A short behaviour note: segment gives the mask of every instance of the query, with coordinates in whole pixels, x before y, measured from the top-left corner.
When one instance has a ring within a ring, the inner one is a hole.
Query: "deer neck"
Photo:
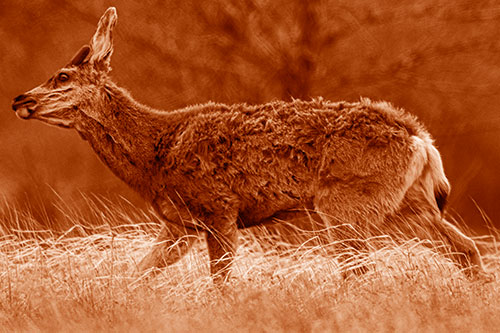
[[[112,171],[117,176],[134,189],[144,196],[149,197],[154,195],[152,186],[154,175],[154,168],[155,154],[154,147],[155,141],[167,121],[167,117],[156,112],[152,112],[149,108],[136,102],[126,91],[111,83],[103,87],[101,91],[93,97],[92,102],[81,107],[93,108],[106,116],[104,120],[97,120],[82,113],[82,122],[76,128],[82,137],[87,140],[99,157]]]

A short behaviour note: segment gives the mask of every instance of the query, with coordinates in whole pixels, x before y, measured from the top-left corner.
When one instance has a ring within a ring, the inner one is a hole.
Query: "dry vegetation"
[[[208,273],[208,260],[205,246],[202,241],[179,263],[148,277],[134,275],[135,264],[147,251],[153,240],[152,233],[158,228],[153,213],[142,211],[122,199],[116,204],[97,198],[85,198],[85,209],[60,202],[58,209],[63,213],[58,225],[75,225],[66,232],[37,232],[34,218],[10,205],[2,212],[0,250],[0,331],[20,331],[184,331],[287,331],[456,331],[463,332],[496,330],[500,324],[500,284],[469,281],[449,260],[435,253],[427,242],[412,240],[401,243],[386,237],[370,239],[371,249],[369,254],[353,254],[355,259],[347,269],[351,269],[361,263],[368,263],[371,268],[367,274],[357,277],[353,275],[344,280],[335,255],[327,255],[327,249],[337,241],[333,239],[331,244],[293,246],[261,244],[249,231],[242,235],[232,278],[223,289],[214,288]],[[492,245],[485,259],[489,270],[497,273],[500,262],[500,255],[495,250],[490,238],[482,241]],[[78,224],[93,216],[94,223],[103,222],[101,228]],[[16,224],[25,229],[32,225],[32,233],[16,228]],[[138,221],[148,222],[143,224],[132,224]]]
[[[115,36],[112,76],[139,101],[151,106],[167,110],[212,100],[227,103],[264,103],[275,99],[310,98],[320,96],[333,101],[357,101],[360,96],[389,101],[419,116],[435,138],[452,186],[451,205],[477,231],[482,225],[474,200],[495,221],[500,220],[500,210],[496,201],[500,194],[499,103],[498,84],[500,73],[498,64],[500,19],[499,1],[445,0],[352,0],[348,1],[328,0],[234,0],[104,1],[90,0],[85,2],[48,0],[28,1],[4,1],[0,5],[0,78],[0,126],[0,193],[20,201],[36,201],[41,191],[44,198],[35,208],[53,214],[52,196],[43,188],[47,183],[68,201],[76,200],[79,191],[99,193],[120,193],[132,199],[131,194],[97,159],[87,144],[71,131],[55,130],[42,124],[23,122],[16,118],[10,106],[14,97],[46,79],[69,60],[94,32],[97,21],[107,7],[116,6],[120,16]]]

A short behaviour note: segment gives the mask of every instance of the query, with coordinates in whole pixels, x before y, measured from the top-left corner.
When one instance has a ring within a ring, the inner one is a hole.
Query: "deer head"
[[[91,107],[85,107],[92,105],[92,100],[96,98],[95,93],[103,88],[110,70],[110,59],[113,49],[112,32],[117,20],[117,14],[115,7],[109,7],[99,21],[97,30],[91,40],[89,45],[84,45],[67,65],[55,73],[48,81],[29,91],[16,97],[13,101],[12,108],[20,119],[37,119],[52,125],[70,128],[77,126],[80,119],[85,116],[93,118],[99,118],[98,111]]]

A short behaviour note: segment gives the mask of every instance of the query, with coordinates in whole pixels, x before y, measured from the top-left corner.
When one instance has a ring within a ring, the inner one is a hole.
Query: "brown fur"
[[[126,91],[114,84],[108,76],[110,56],[112,52],[112,30],[116,21],[116,11],[112,8],[105,13],[91,42],[90,52],[85,48],[65,67],[46,83],[15,99],[13,107],[21,118],[36,118],[52,124],[76,129],[111,170],[152,204],[166,222],[153,249],[140,264],[140,270],[172,264],[189,249],[195,234],[202,232],[206,234],[211,263],[211,272],[221,280],[225,277],[236,247],[237,229],[292,216],[303,209],[313,209],[328,224],[349,223],[356,229],[401,223],[403,219],[412,219],[422,232],[415,232],[424,237],[431,235],[445,237],[451,245],[465,256],[462,264],[469,260],[482,271],[481,259],[473,241],[441,218],[442,203],[449,190],[439,154],[433,145],[429,135],[416,118],[386,103],[364,99],[355,103],[340,102],[335,103],[320,99],[286,102],[278,101],[256,106],[243,104],[229,105],[210,103],[168,112],[153,110],[134,101]],[[60,76],[61,72],[70,76],[69,81]]]

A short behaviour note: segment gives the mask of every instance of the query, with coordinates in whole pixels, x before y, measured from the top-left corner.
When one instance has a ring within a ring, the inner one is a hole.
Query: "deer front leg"
[[[210,261],[210,270],[215,284],[220,284],[226,281],[229,276],[230,268],[233,261],[237,245],[237,226],[235,221],[224,220],[224,222],[214,227],[207,231],[207,244]]]
[[[162,228],[151,250],[141,261],[138,266],[138,271],[142,273],[152,268],[161,268],[173,264],[182,258],[188,251],[197,238],[197,232],[196,230],[183,227],[176,224],[167,222]]]

